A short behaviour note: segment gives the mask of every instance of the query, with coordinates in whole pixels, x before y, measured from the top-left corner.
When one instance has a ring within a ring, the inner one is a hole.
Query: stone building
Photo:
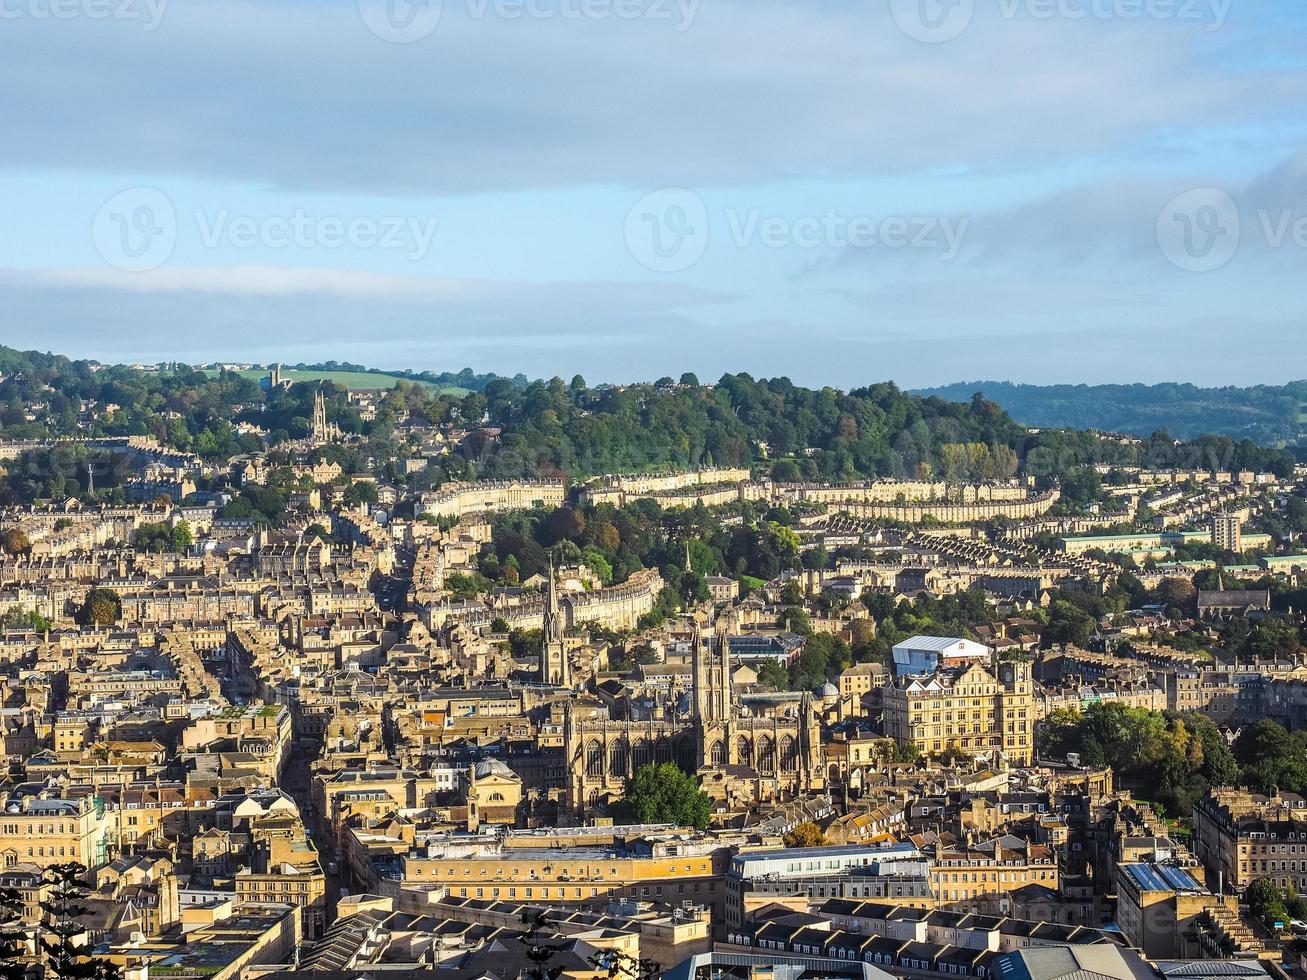
[[[988,666],[976,663],[952,672],[940,671],[928,676],[902,676],[888,683],[883,694],[885,733],[902,744],[914,744],[927,754],[938,754],[953,748],[969,754],[1000,753],[1010,764],[1027,765],[1033,758],[1034,727],[1037,713],[1030,664],[1019,659]]]
[[[565,768],[569,772],[568,803],[578,816],[621,800],[625,782],[644,764],[670,762],[701,777],[704,790],[719,799],[752,802],[814,792],[824,788],[819,716],[810,695],[742,698],[732,689],[729,645],[722,634],[695,635],[692,651],[692,687],[671,712],[637,721],[614,720],[598,709],[590,713],[569,703],[564,718]]]

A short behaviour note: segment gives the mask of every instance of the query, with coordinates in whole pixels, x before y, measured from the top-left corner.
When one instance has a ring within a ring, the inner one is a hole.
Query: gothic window
[[[633,755],[634,768],[637,769],[653,761],[652,749],[649,742],[644,739],[640,739],[635,745]]]
[[[717,740],[712,743],[709,754],[709,762],[712,767],[723,767],[726,763],[726,752],[724,744],[721,740]]]
[[[752,767],[753,763],[753,748],[752,743],[749,739],[741,737],[738,744],[738,753],[740,765]]]
[[[793,736],[787,734],[781,738],[780,747],[780,760],[782,772],[793,772],[797,766],[797,744]]]
[[[598,741],[591,741],[588,745],[586,751],[586,775],[593,777],[603,776],[603,749]]]
[[[771,773],[775,771],[776,764],[775,753],[775,744],[769,736],[764,735],[758,739],[757,756],[757,769],[763,773]]]
[[[628,774],[629,752],[628,744],[625,739],[620,739],[611,746],[609,771],[614,777],[623,778]]]
[[[695,772],[699,767],[702,761],[696,757],[696,746],[692,739],[684,738],[675,744],[676,763],[684,772]]]

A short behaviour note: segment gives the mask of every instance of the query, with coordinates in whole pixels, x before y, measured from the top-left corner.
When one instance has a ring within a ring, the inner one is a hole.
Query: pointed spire
[[[564,627],[557,590],[555,571],[551,554],[549,561],[545,604],[543,614],[540,656],[540,680],[545,684],[556,683],[564,687],[570,686],[570,672],[567,654],[564,643]],[[552,670],[554,660],[558,661],[557,672]]]
[[[549,562],[544,625],[547,640],[552,642],[562,640],[561,631],[555,569],[551,555]]]

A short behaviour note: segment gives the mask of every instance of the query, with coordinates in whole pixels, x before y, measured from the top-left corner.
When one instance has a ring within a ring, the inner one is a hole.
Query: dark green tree
[[[627,783],[624,799],[616,806],[617,814],[621,819],[636,823],[667,823],[699,829],[706,829],[711,819],[712,807],[710,798],[699,787],[696,779],[671,763],[643,765]]]

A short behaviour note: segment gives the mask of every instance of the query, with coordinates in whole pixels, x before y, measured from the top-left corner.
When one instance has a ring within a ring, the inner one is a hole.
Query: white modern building
[[[965,666],[976,663],[987,663],[991,657],[991,651],[982,644],[956,637],[942,637],[918,635],[894,645],[892,651],[895,676],[934,674],[942,667]]]

